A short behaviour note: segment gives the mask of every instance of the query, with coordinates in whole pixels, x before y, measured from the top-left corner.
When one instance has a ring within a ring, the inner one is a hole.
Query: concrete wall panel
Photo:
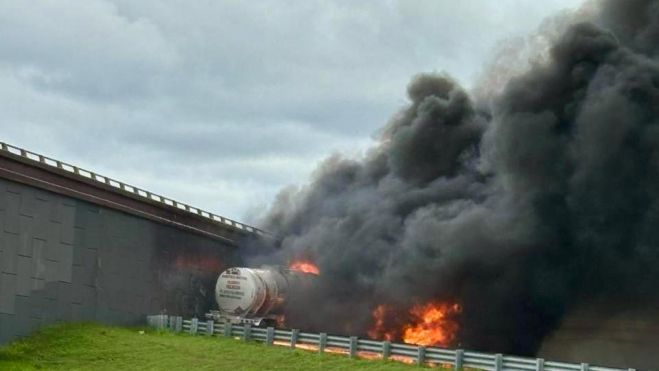
[[[3,252],[2,259],[0,262],[0,272],[5,273],[16,274],[16,268],[18,255],[19,241],[18,235],[11,233],[3,232],[1,237],[3,246],[2,248]]]
[[[0,293],[3,293],[0,296],[0,313],[11,314],[15,314],[16,286],[16,275],[12,274],[4,273],[0,273]]]

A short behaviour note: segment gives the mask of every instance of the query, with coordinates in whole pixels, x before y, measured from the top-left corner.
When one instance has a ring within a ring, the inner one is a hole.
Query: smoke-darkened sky
[[[246,220],[264,208],[284,185],[304,182],[319,160],[333,152],[354,153],[371,146],[374,133],[408,102],[405,89],[413,74],[446,71],[467,88],[474,85],[494,53],[504,43],[531,35],[548,15],[580,6],[580,1],[435,1],[303,2],[267,1],[249,2],[127,1],[123,0],[51,1],[1,0],[0,9],[0,140],[61,159],[230,217]]]

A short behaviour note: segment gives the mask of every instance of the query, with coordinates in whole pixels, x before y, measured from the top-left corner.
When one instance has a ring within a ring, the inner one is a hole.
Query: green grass
[[[45,328],[31,336],[0,348],[0,370],[199,370],[405,370],[410,371],[419,367],[392,361],[350,359],[344,355],[320,354],[302,350],[293,350],[278,346],[268,347],[261,343],[240,341],[232,338],[195,336],[171,333],[148,329],[136,329],[112,327],[95,324],[62,324]]]

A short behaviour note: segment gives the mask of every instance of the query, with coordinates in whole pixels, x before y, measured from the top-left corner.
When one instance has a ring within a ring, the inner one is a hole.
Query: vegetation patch
[[[58,324],[45,328],[31,336],[0,348],[0,370],[168,370],[181,369],[204,370],[410,370],[419,367],[391,361],[350,359],[344,355],[324,354],[301,350],[294,350],[283,347],[268,347],[262,343],[241,341],[230,338],[218,337],[193,336],[143,328],[120,328],[88,323]]]

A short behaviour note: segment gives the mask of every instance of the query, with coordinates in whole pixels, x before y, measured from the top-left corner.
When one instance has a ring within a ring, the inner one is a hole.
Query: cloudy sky
[[[337,151],[356,155],[368,146],[377,130],[405,103],[405,86],[414,73],[447,71],[466,86],[473,86],[501,41],[526,36],[535,30],[545,16],[580,5],[576,0],[515,1],[509,0],[485,1],[275,1],[35,0],[0,0],[0,140],[60,159],[228,217],[248,222],[269,204],[276,193],[286,185],[304,183],[320,158]]]

